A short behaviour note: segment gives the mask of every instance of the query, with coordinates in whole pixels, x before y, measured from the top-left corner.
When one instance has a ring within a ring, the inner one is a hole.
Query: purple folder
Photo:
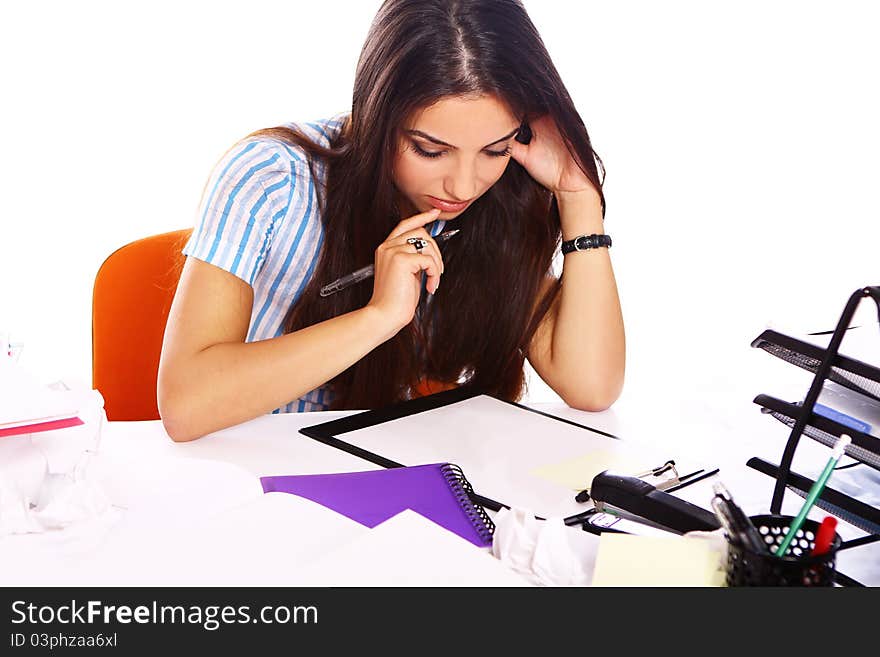
[[[479,546],[491,545],[494,525],[482,507],[472,502],[469,495],[473,490],[459,467],[449,462],[360,472],[283,476],[265,476],[260,479],[264,492],[286,492],[312,500],[371,528],[406,509],[410,509]]]

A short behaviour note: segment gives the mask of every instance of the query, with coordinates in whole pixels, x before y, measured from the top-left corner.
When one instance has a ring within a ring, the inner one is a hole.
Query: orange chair
[[[108,419],[115,421],[150,420],[159,419],[156,394],[158,367],[165,326],[184,260],[181,250],[191,234],[191,228],[151,236],[125,245],[110,255],[99,268],[94,282],[92,316],[92,384],[103,396]]]
[[[431,379],[426,380],[421,380],[414,385],[412,389],[412,394],[413,398],[427,396],[459,387],[457,383],[451,383],[443,382]]]

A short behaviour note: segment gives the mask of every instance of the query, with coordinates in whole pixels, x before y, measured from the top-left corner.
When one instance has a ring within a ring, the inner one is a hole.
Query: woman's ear
[[[532,137],[532,133],[528,123],[524,120],[521,125],[515,137],[516,141],[522,144],[529,144]]]

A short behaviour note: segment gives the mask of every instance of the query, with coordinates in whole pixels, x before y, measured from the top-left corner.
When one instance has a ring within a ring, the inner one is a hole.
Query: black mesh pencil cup
[[[819,523],[813,520],[805,520],[783,557],[777,557],[774,552],[784,539],[793,517],[778,515],[759,515],[749,517],[767,546],[766,552],[759,554],[728,538],[728,552],[726,576],[727,586],[833,586],[836,573],[836,554],[841,542],[840,536],[836,533],[828,551],[820,555],[812,556],[811,552],[814,546]]]

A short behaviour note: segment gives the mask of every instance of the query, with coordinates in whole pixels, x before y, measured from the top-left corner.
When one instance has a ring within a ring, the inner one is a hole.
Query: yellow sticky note
[[[720,555],[707,541],[675,536],[661,537],[606,533],[601,535],[592,583],[593,586],[612,587],[698,587],[721,586],[724,574],[719,571]]]
[[[651,462],[651,457],[641,453],[621,448],[619,449],[598,449],[578,457],[561,462],[543,466],[534,470],[531,474],[564,486],[572,490],[579,491],[589,487],[594,476],[605,470],[613,470],[625,474],[634,474],[662,464],[662,462]]]

